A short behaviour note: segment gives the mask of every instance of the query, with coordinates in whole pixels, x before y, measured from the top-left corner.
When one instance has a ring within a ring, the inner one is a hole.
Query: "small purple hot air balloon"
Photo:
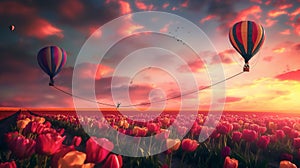
[[[54,86],[54,80],[53,78],[61,71],[62,67],[66,64],[67,58],[67,56],[66,51],[59,47],[55,46],[47,46],[43,48],[38,52],[37,59],[38,63],[42,70],[49,75],[50,79],[49,86]]]

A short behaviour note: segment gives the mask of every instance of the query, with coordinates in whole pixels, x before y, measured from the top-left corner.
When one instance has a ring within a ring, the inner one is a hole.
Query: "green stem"
[[[186,154],[186,152],[184,150],[181,160],[180,167],[183,167],[184,158]]]
[[[172,160],[173,152],[170,154],[169,163],[169,168],[171,168],[172,164]]]

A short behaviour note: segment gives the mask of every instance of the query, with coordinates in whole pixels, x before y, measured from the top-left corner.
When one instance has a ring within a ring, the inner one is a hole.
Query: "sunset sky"
[[[188,20],[202,29],[217,51],[204,50],[198,55],[206,57],[211,56],[211,62],[207,65],[190,52],[187,46],[173,37],[182,33],[191,33],[186,29],[170,22],[161,27],[160,32],[169,32],[169,37],[162,36],[157,34],[144,34],[130,37],[120,42],[106,54],[102,62],[87,64],[80,69],[81,79],[92,78],[95,82],[95,92],[99,101],[110,104],[122,103],[127,106],[128,102],[123,95],[128,94],[124,88],[129,88],[131,103],[139,103],[148,102],[149,94],[152,101],[170,97],[180,93],[178,85],[172,75],[185,81],[182,93],[188,91],[191,86],[191,81],[185,79],[192,74],[197,82],[197,87],[210,85],[212,76],[208,76],[206,66],[222,66],[226,78],[238,73],[242,70],[243,63],[239,55],[230,44],[228,37],[229,28],[235,23],[242,20],[251,20],[262,25],[265,29],[266,39],[260,51],[250,62],[250,72],[242,74],[226,82],[225,88],[226,94],[225,98],[225,110],[264,111],[300,112],[300,12],[300,0],[204,0],[164,1],[136,0],[128,2],[121,0],[66,0],[58,1],[42,0],[24,0],[20,1],[8,0],[0,0],[0,50],[1,54],[0,69],[0,107],[49,107],[66,108],[73,107],[73,98],[48,86],[49,77],[38,66],[36,57],[39,50],[48,45],[56,45],[65,49],[68,55],[68,60],[66,65],[55,79],[56,85],[72,93],[72,74],[76,59],[84,42],[92,35],[101,38],[107,33],[97,30],[104,24],[123,15],[143,11],[160,11],[175,14]],[[207,110],[210,106],[210,102],[212,95],[212,89],[208,89],[198,94],[199,100],[192,96],[185,99],[188,107],[192,107],[196,104],[200,104],[200,110]],[[126,23],[119,25],[114,33],[125,35],[143,29],[147,30],[147,27],[140,26],[134,17],[128,17]],[[134,67],[139,70],[134,76],[130,75],[123,70],[116,71],[119,63],[129,54],[134,55],[142,59],[125,66],[127,70]],[[167,49],[174,49],[187,62],[188,66],[184,66],[175,61]],[[167,101],[165,108],[177,108],[180,104],[180,98]],[[138,50],[144,47],[152,46],[159,46],[167,50]],[[165,65],[175,74],[170,74],[157,67]],[[117,102],[113,102],[111,89],[115,90],[118,95]],[[15,30],[10,32],[9,25],[15,25]],[[216,56],[222,61],[217,63],[213,61]],[[112,77],[117,84],[111,88]],[[98,69],[95,74],[92,70],[94,67]],[[193,35],[189,38],[193,40]]]

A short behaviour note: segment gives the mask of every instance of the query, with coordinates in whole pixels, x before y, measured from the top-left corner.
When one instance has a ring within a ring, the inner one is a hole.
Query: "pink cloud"
[[[262,4],[262,0],[249,0],[252,2],[259,3],[257,4]]]
[[[200,72],[204,67],[205,69],[205,64],[201,61],[199,60],[194,61],[187,64],[189,65],[184,65],[179,68],[179,71],[182,72],[191,72],[189,71],[196,72]]]
[[[273,56],[267,56],[263,58],[263,61],[270,62],[273,60]]]
[[[154,6],[153,4],[149,5],[147,5],[143,2],[138,0],[135,0],[135,5],[138,9],[143,10],[153,10]]]
[[[168,7],[169,7],[170,4],[168,3],[164,3],[162,7],[165,9]]]
[[[186,0],[180,4],[180,6],[185,8],[188,7],[189,3],[189,0]]]
[[[296,16],[300,14],[300,8],[297,8],[297,9],[293,11],[293,12],[289,14],[290,18],[291,21],[295,19]]]
[[[264,27],[270,27],[274,25],[278,22],[277,20],[267,19],[265,21]]]
[[[294,33],[299,36],[300,36],[300,18],[297,19],[297,20],[289,24],[293,27],[294,30]]]
[[[54,35],[60,38],[61,38],[64,36],[61,29],[58,28],[53,25],[46,20],[41,18],[37,18],[33,20],[27,25],[27,26],[23,28],[24,32],[27,36],[32,36],[38,38],[44,38],[49,36],[53,36]]]
[[[283,80],[289,80],[300,81],[300,69],[299,69],[297,70],[296,70],[288,72],[275,76],[276,79]]]
[[[235,50],[231,49],[226,49],[228,50],[225,50],[219,53],[218,56],[220,56],[222,62],[226,64],[229,64],[233,62],[232,57],[231,59],[231,55],[235,53]]]
[[[63,36],[62,30],[55,26],[47,20],[40,17],[39,16],[34,8],[29,7],[20,3],[14,2],[4,2],[0,3],[0,13],[3,14],[7,14],[12,15],[15,17],[19,17],[17,18],[23,21],[19,22],[22,24],[22,29],[19,29],[21,33],[27,36],[29,36],[39,38],[44,38],[50,36],[56,36],[62,38]],[[24,21],[23,23],[21,22]]]
[[[281,30],[280,34],[285,35],[290,35],[291,33],[290,29],[286,29],[282,31]]]
[[[293,7],[293,4],[283,4],[279,6],[278,9],[282,10],[287,9]]]
[[[225,101],[227,103],[231,103],[240,101],[244,98],[239,97],[235,97],[227,96],[226,98],[218,100],[220,101],[218,102],[222,102]]]
[[[254,20],[259,21],[260,19],[262,10],[261,10],[260,6],[257,5],[251,6],[240,11],[234,16],[230,15],[226,16],[220,15],[218,17],[219,21],[223,22],[222,23],[217,29],[226,32],[224,31],[225,29],[227,34],[228,33],[227,30],[237,22],[243,20]],[[227,18],[231,17],[230,18],[230,19]]]
[[[275,10],[272,10],[268,12],[268,16],[272,18],[275,18],[279,16],[288,14],[288,12],[283,10],[273,9]]]
[[[7,2],[0,2],[0,12],[1,14],[18,15],[30,15],[36,12],[37,11],[33,8],[29,7],[17,2],[9,1],[5,1]]]
[[[68,0],[66,1],[62,1],[62,2],[59,8],[60,9],[60,13],[64,16],[69,19],[74,19],[78,18],[79,14],[80,16],[84,10],[84,5],[78,0]]]
[[[205,22],[216,18],[216,15],[211,15],[213,14],[209,15],[208,15],[200,20],[200,23],[203,23],[201,24],[205,23]]]

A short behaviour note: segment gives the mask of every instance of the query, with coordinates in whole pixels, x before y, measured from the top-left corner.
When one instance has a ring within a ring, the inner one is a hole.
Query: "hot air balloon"
[[[264,28],[260,25],[252,21],[242,21],[235,23],[231,29],[230,27],[229,35],[229,39],[231,44],[240,55],[244,58],[245,62],[244,68],[244,72],[248,72],[250,67],[248,62],[259,50],[263,44],[265,39],[265,35]]]
[[[67,56],[66,51],[59,47],[55,46],[47,46],[43,48],[38,52],[37,59],[38,63],[42,70],[49,75],[50,79],[49,86],[54,86],[54,82],[53,78],[60,72],[62,68],[65,64],[67,60]]]
[[[10,25],[9,28],[11,31],[14,31],[15,27],[14,25]]]

